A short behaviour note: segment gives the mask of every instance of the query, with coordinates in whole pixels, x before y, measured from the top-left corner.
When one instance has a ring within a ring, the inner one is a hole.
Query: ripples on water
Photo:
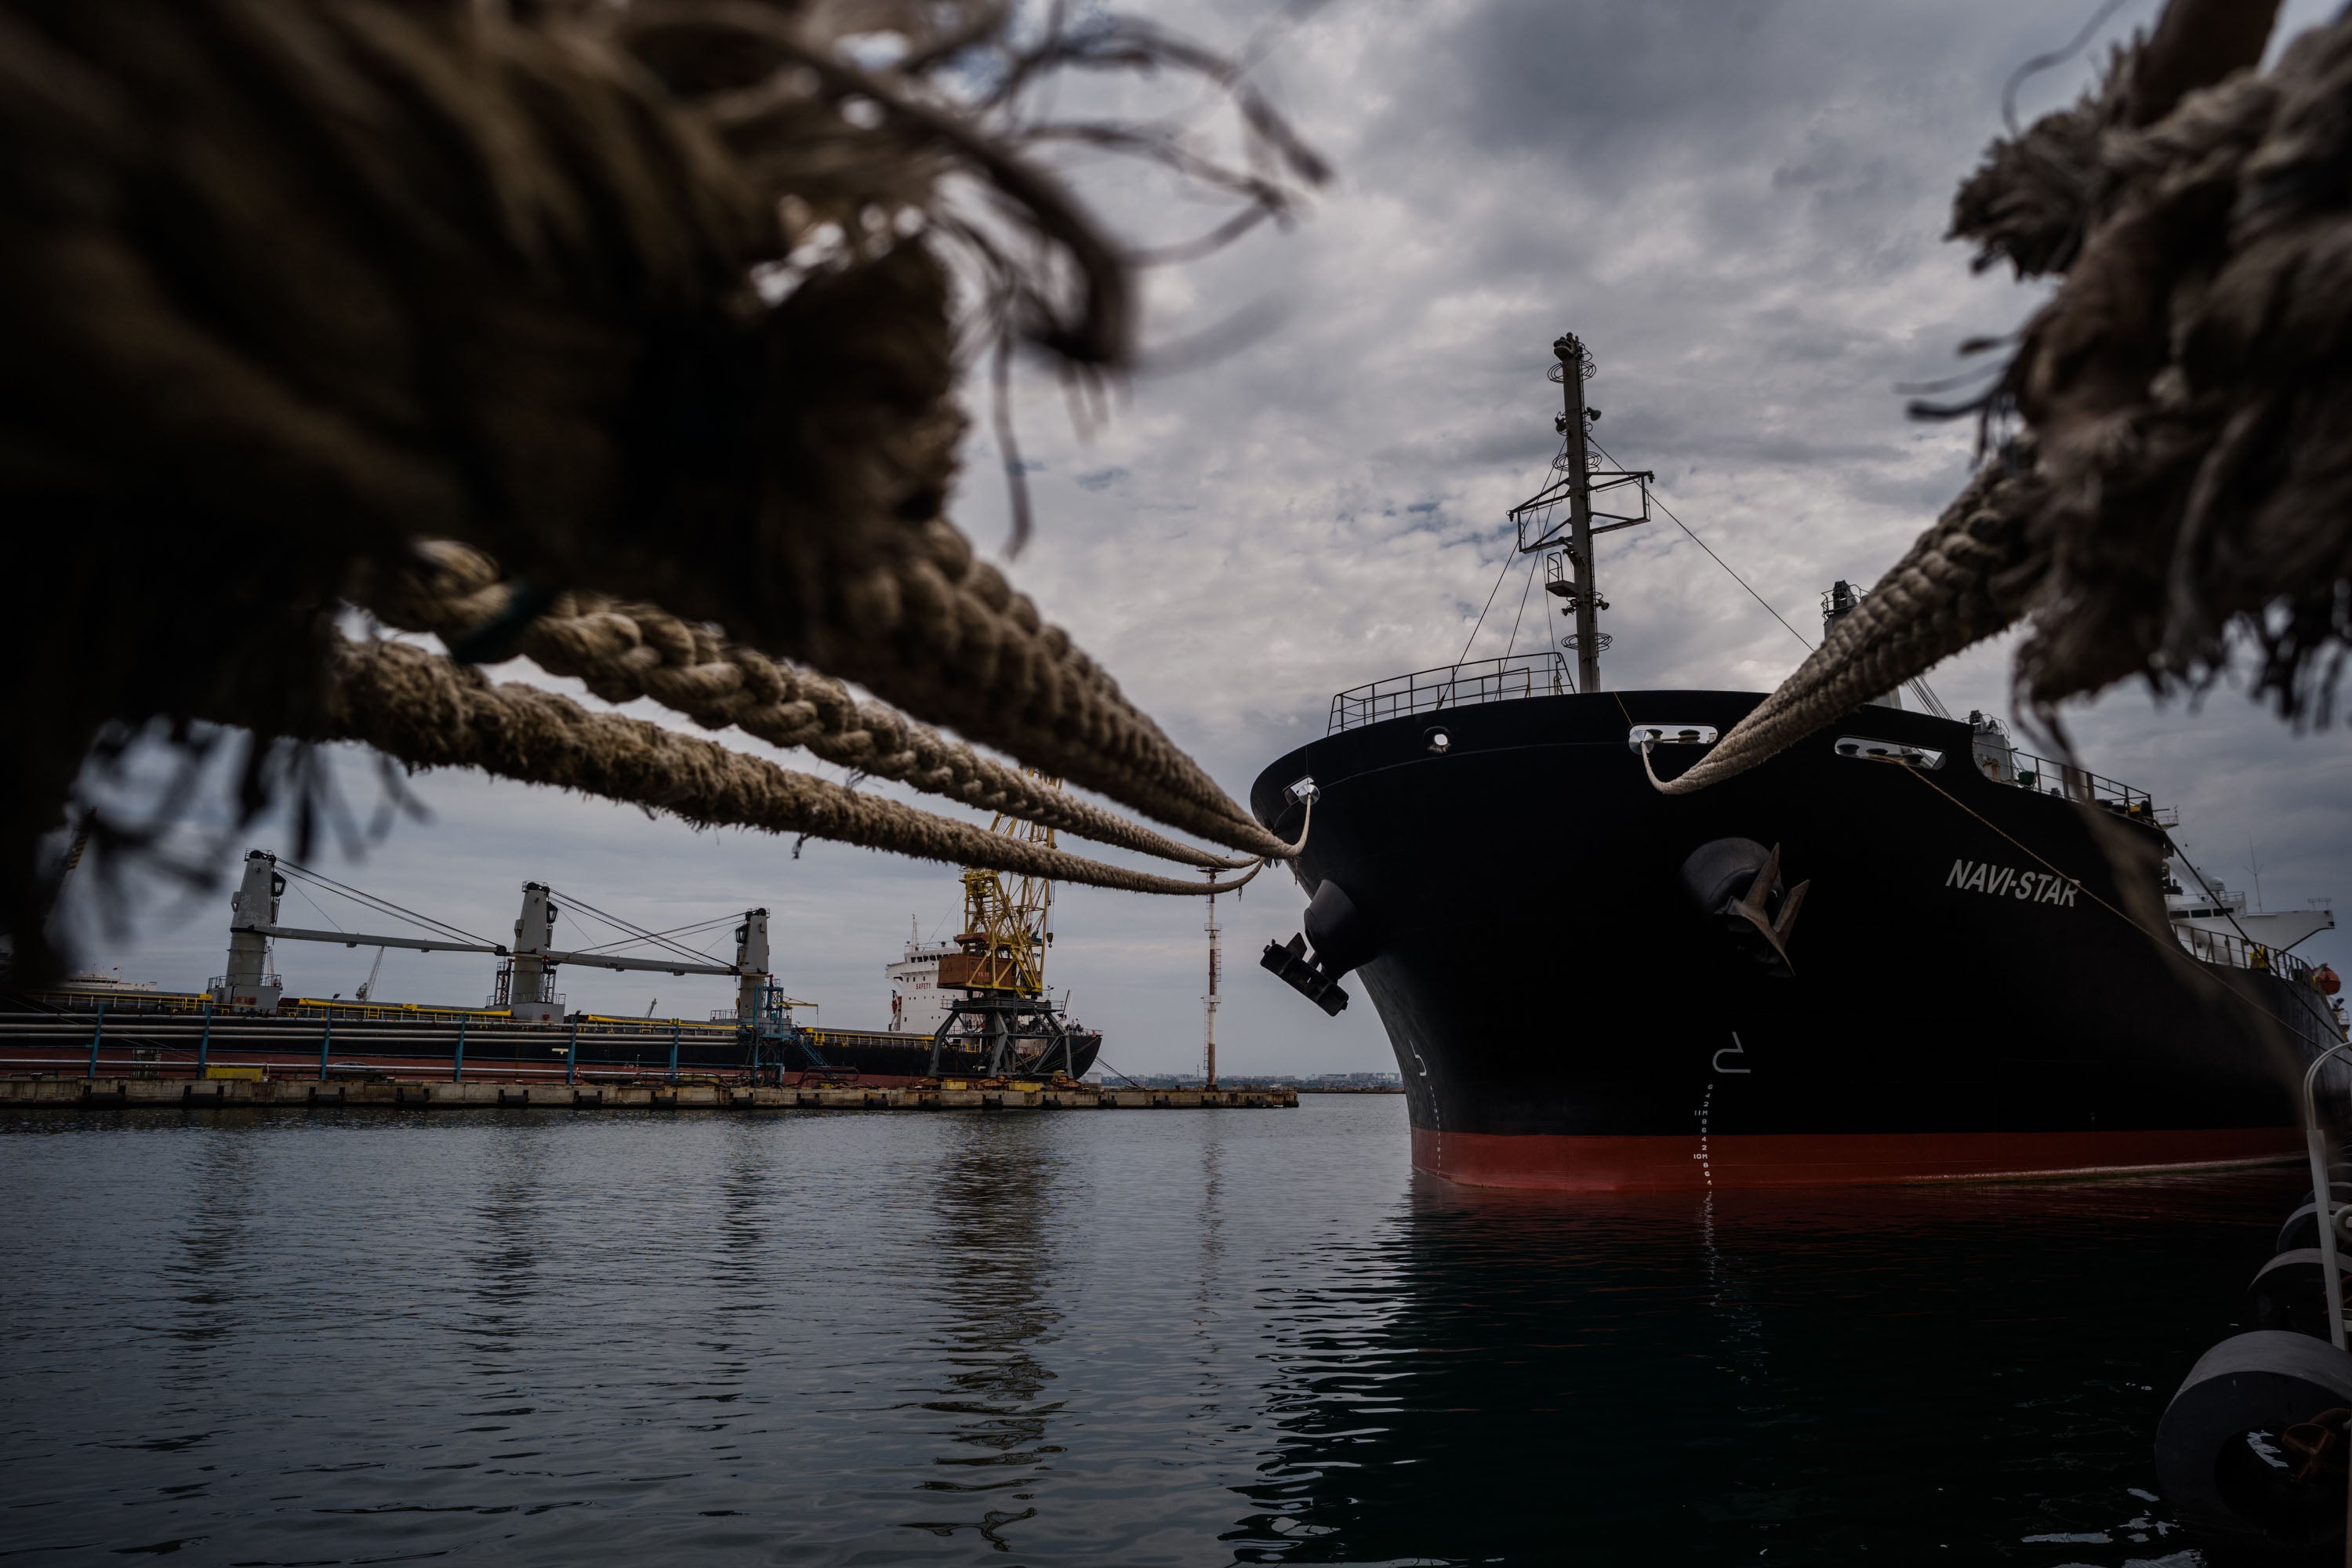
[[[125,1114],[0,1118],[0,1186],[10,1206],[0,1285],[0,1557],[38,1563],[157,1553],[196,1563],[384,1563],[448,1556],[550,1564],[682,1557],[726,1563],[2190,1563],[2153,1492],[2147,1445],[2169,1390],[2215,1337],[2304,1183],[2291,1172],[2105,1184],[1542,1202],[1445,1188],[1410,1176],[1400,1100],[1314,1097],[1299,1111],[982,1115]]]

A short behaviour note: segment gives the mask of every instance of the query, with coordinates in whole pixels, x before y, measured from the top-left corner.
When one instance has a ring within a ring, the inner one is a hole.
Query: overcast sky
[[[1599,439],[1809,637],[1832,580],[1874,581],[1964,481],[1973,431],[1906,420],[1896,385],[1950,374],[1961,339],[2011,330],[2039,299],[1941,240],[1952,189],[1999,126],[2002,81],[2087,20],[2090,4],[1672,0],[1339,0],[1276,37],[1261,78],[1339,173],[1300,226],[1150,281],[1150,337],[1174,343],[1238,319],[1220,357],[1134,378],[1105,426],[1079,435],[1050,375],[1024,376],[1017,403],[1039,533],[1012,574],[1237,797],[1272,758],[1321,732],[1333,690],[1455,659],[1493,592],[1472,656],[1542,647],[1561,630],[1514,564],[1504,510],[1536,489],[1555,449],[1549,342],[1572,329],[1593,351]],[[838,1026],[880,1026],[910,917],[929,934],[952,934],[961,895],[953,872],[838,847],[690,830],[638,812],[453,773],[415,781],[434,821],[403,825],[359,862],[322,853],[329,873],[502,940],[528,878],[658,927],[756,903],[772,908],[780,980]],[[2075,728],[2086,761],[2182,807],[2182,838],[2211,873],[2284,909],[2352,890],[2352,821],[2341,805],[2345,731],[2296,737],[2231,690],[2193,710],[2121,690],[2084,710]],[[1669,521],[1604,540],[1608,686],[1769,689],[1806,650]],[[1204,948],[1200,904],[1064,889],[1049,977],[1129,1073],[1198,1066]],[[1227,1073],[1392,1068],[1370,1005],[1329,1021],[1255,966],[1256,949],[1297,927],[1297,889],[1272,877],[1219,909],[1228,931],[1221,1065]],[[191,907],[159,889],[142,896],[127,935],[88,935],[89,954],[129,977],[194,988],[221,967],[226,891]],[[574,1007],[694,1016],[730,1003],[726,984],[572,972],[562,981]],[[1076,172],[1137,238],[1168,240],[1203,226],[1146,176]],[[490,986],[485,962],[393,952],[378,992],[388,1000],[474,1000]],[[984,550],[1001,553],[1007,512],[993,447],[976,433],[956,515]],[[1931,679],[1949,707],[2009,712],[2006,641],[1951,661]],[[303,994],[351,993],[374,952],[285,944],[278,966]],[[1214,3],[1154,7],[1156,19],[1238,49],[1279,7]],[[2110,40],[2154,16],[2152,0],[2134,0],[2085,57],[2032,79],[2019,95],[2027,117],[2073,97]],[[1116,89],[1135,113],[1192,100],[1145,83]],[[2328,932],[2302,950],[2342,965],[2352,945]],[[2322,14],[2305,0],[2288,5],[2283,34]],[[374,794],[364,764],[345,770],[362,806]]]

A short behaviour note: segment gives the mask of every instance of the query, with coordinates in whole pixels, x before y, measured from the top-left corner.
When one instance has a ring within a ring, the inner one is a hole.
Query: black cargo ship
[[[1558,545],[1549,580],[1576,621],[1577,675],[1552,652],[1425,671],[1336,697],[1328,732],[1262,773],[1251,805],[1268,828],[1293,837],[1314,807],[1297,877],[1312,900],[1302,936],[1267,949],[1265,964],[1336,1012],[1352,971],[1385,1024],[1407,1090],[1416,1166],[1472,1185],[1609,1189],[1974,1177],[2168,1167],[2289,1157],[2301,1148],[2298,1083],[2314,1055],[2344,1037],[2333,976],[2284,950],[2334,921],[2324,910],[2265,914],[2198,873],[2170,840],[2170,816],[2137,789],[2018,752],[1998,722],[1872,703],[1752,771],[1685,797],[1660,795],[1644,766],[1675,777],[1763,699],[1752,692],[1599,689],[1591,496],[1648,476],[1596,474],[1571,450],[1549,497],[1576,513],[1555,534],[1538,510],[1523,516],[1522,547]],[[1563,434],[1582,427],[1581,374],[1571,375]],[[2352,1077],[2331,1066],[2325,1084],[2337,1105]],[[1558,346],[1563,367],[1590,365],[1571,337]]]

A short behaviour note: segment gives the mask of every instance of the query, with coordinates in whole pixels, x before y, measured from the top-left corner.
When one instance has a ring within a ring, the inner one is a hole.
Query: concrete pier
[[[321,1081],[292,1078],[139,1079],[45,1076],[0,1079],[0,1109],[78,1110],[143,1107],[194,1110],[366,1106],[418,1110],[505,1109],[557,1110],[1164,1110],[1224,1108],[1297,1108],[1297,1091],[1286,1087],[1178,1089],[1126,1089],[1014,1080],[1001,1085],[975,1083],[963,1087],[755,1087],[739,1084],[644,1082],[577,1084],[494,1081]]]

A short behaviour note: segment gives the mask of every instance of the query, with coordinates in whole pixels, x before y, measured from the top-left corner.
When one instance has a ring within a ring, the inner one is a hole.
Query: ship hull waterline
[[[1406,1086],[1416,1168],[1467,1186],[1612,1191],[2084,1175],[2290,1160],[2304,1149],[2296,1092],[2304,1067],[2337,1037],[2322,1002],[2276,975],[2197,962],[2128,914],[2114,856],[2153,882],[2162,839],[2142,822],[2092,823],[2070,800],[1985,777],[1971,763],[1969,725],[1892,709],[1868,708],[1750,773],[1685,797],[1656,793],[1626,739],[1634,723],[1728,729],[1760,699],[1742,692],[1671,691],[1533,697],[1402,716],[1327,735],[1265,769],[1251,804],[1270,828],[1295,836],[1303,814],[1286,786],[1310,776],[1320,793],[1297,879],[1307,892],[1334,879],[1377,931],[1376,952],[1343,983],[1380,1014]],[[1784,881],[1812,884],[1789,942],[1794,974],[1771,977],[1690,903],[1679,870],[1698,845],[1729,837],[1782,847]],[[1835,743],[1852,735],[1943,752],[1934,771],[1840,754]],[[2323,1113],[2338,1121],[2352,1072],[2323,1069]],[[1705,749],[1675,746],[1655,754],[1662,777],[1686,768]]]

